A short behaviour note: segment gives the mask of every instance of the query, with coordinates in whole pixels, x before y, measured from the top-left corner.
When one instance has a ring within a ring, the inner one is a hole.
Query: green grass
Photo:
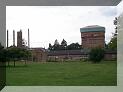
[[[7,67],[6,72],[6,79],[7,85],[12,86],[16,86],[20,85],[25,86],[96,86],[116,86],[117,84],[117,66],[116,61],[107,61],[97,64],[93,64],[89,62],[65,62],[61,63],[57,62],[37,63],[28,63],[27,66],[22,65],[24,64],[17,63],[17,66],[15,67]]]

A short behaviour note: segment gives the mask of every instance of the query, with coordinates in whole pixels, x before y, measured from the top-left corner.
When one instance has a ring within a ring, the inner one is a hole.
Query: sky
[[[77,43],[81,44],[81,39],[80,28],[91,25],[98,25],[102,26],[106,28],[105,39],[106,43],[108,43],[113,35],[111,34],[115,32],[114,28],[113,21],[122,11],[121,6],[123,6],[123,2],[122,2],[117,6],[6,6],[6,29],[10,30],[9,31],[9,46],[12,45],[13,40],[13,36],[12,34],[14,29],[15,31],[16,32],[22,30],[23,34],[23,37],[27,43],[28,33],[28,27],[30,31],[30,47],[43,47],[48,48],[49,43],[51,43],[53,45],[56,38],[61,44],[61,42],[64,38],[67,42],[69,44],[79,42]]]

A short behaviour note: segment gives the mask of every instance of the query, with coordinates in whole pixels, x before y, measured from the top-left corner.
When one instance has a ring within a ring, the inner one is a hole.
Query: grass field
[[[19,86],[17,85],[26,86],[96,86],[113,86],[117,85],[117,66],[116,61],[107,61],[97,64],[93,64],[89,62],[66,62],[60,63],[56,62],[40,63],[28,63],[27,66],[23,65],[24,64],[17,63],[16,67],[7,67],[6,72],[6,77],[7,85],[12,86]]]

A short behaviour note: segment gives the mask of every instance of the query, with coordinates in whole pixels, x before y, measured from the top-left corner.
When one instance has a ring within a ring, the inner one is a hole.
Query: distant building
[[[83,47],[84,48],[91,49],[92,48],[99,47],[104,48],[105,46],[105,27],[100,26],[96,25],[91,25],[93,26],[89,26],[81,28],[80,27],[81,37],[81,44]]]
[[[73,61],[81,60],[85,60],[89,59],[89,54],[90,50],[86,49],[81,49],[83,50],[67,50],[53,51],[49,51],[48,54],[48,61],[65,61],[69,60],[70,62],[70,60]],[[105,50],[104,56],[104,60],[117,60],[117,52],[115,51]]]
[[[88,50],[61,50],[59,51],[49,51],[48,54],[48,60],[51,61],[58,61],[71,60],[76,60],[87,59],[88,57]]]
[[[47,53],[46,49],[42,48],[30,48],[30,50],[32,53],[32,61],[37,62],[46,62],[47,60]]]
[[[22,48],[22,31],[20,30],[21,31],[17,32],[17,47]]]

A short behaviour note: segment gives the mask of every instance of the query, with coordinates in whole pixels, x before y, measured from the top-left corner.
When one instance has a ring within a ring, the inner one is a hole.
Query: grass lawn
[[[28,63],[27,66],[24,66],[24,64],[17,63],[17,66],[15,67],[7,67],[6,70],[6,79],[7,85],[12,86],[16,86],[20,85],[25,86],[96,86],[116,86],[117,84],[117,66],[116,61],[107,61],[97,64],[93,64],[89,62],[65,62],[61,63],[57,62],[37,63]]]

